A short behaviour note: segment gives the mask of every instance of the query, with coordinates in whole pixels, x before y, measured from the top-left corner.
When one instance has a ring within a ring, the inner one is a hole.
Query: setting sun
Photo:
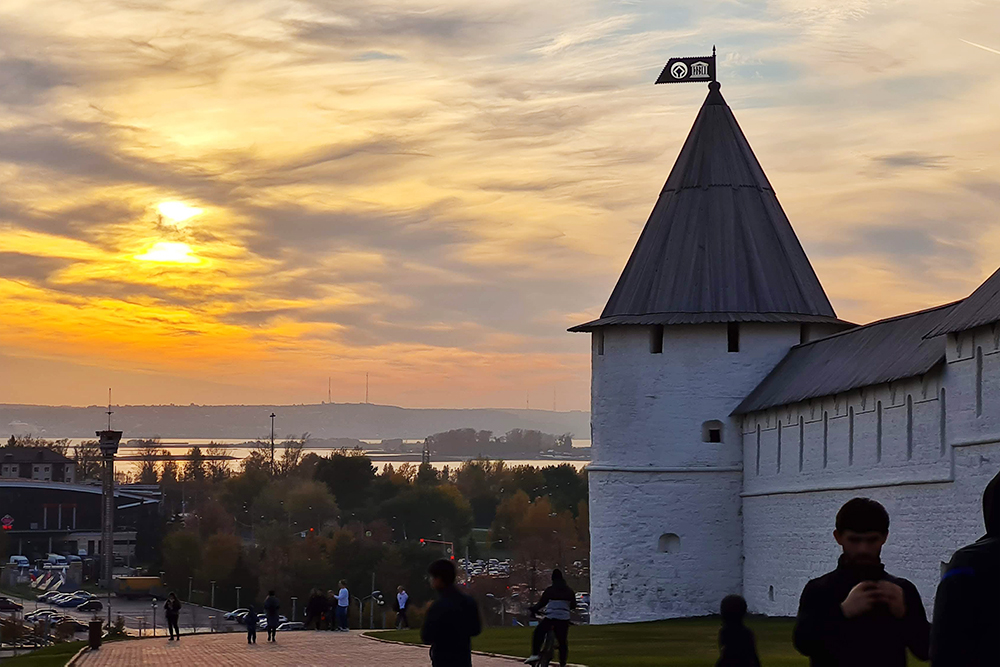
[[[203,212],[200,208],[188,206],[182,202],[171,201],[160,203],[157,208],[160,214],[176,222],[183,222]]]
[[[167,263],[198,264],[203,263],[202,259],[192,254],[192,249],[186,243],[172,242],[156,242],[143,253],[134,257],[136,260]]]

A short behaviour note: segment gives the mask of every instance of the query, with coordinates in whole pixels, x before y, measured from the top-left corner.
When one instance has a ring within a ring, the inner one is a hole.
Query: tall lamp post
[[[270,445],[270,468],[271,476],[273,477],[275,473],[275,455],[274,432],[274,420],[276,416],[272,411],[270,418],[271,422]]]
[[[107,592],[108,612],[108,624],[111,624],[111,604],[110,599],[114,558],[114,512],[115,508],[114,497],[114,460],[123,432],[110,430],[111,413],[109,400],[108,418],[109,424],[108,430],[96,432],[103,461],[102,490],[102,559],[101,578]]]

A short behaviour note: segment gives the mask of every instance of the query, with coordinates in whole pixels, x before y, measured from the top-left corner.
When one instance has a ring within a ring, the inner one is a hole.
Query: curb
[[[379,638],[372,634],[362,633],[361,636],[367,639],[384,643],[410,646],[417,647],[430,648],[426,645]],[[519,664],[525,664],[523,658],[507,655],[473,650],[472,654],[486,657],[490,657],[510,660]],[[571,663],[567,663],[567,667],[588,667],[585,665]],[[370,630],[367,632],[374,632]]]
[[[80,648],[78,652],[66,663],[64,667],[72,667],[80,661],[82,657],[85,652],[89,651],[89,646],[85,645]]]

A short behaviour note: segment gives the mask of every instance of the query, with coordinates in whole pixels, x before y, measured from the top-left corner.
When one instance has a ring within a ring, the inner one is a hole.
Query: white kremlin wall
[[[891,517],[890,537],[882,553],[888,572],[911,579],[918,587],[929,615],[942,566],[956,549],[982,536],[981,493],[1000,465],[1000,329],[992,326],[947,336],[947,364],[927,375],[745,415],[742,425],[744,468],[742,499],[743,505],[744,594],[753,613],[794,616],[804,583],[834,568],[840,550],[832,538],[835,514],[843,503],[855,496],[868,496],[884,504]],[[977,371],[977,357],[981,350],[981,371]],[[824,465],[824,429],[826,433],[826,461]],[[780,470],[778,440],[781,431]]]

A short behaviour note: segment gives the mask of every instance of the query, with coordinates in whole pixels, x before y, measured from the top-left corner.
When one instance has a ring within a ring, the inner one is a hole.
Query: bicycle
[[[525,661],[525,664],[529,664],[535,667],[548,667],[552,663],[555,652],[557,642],[554,629],[550,626],[547,631],[540,650],[538,654],[538,659],[530,662]],[[540,624],[545,619],[544,615],[533,614],[534,617],[538,619]]]

